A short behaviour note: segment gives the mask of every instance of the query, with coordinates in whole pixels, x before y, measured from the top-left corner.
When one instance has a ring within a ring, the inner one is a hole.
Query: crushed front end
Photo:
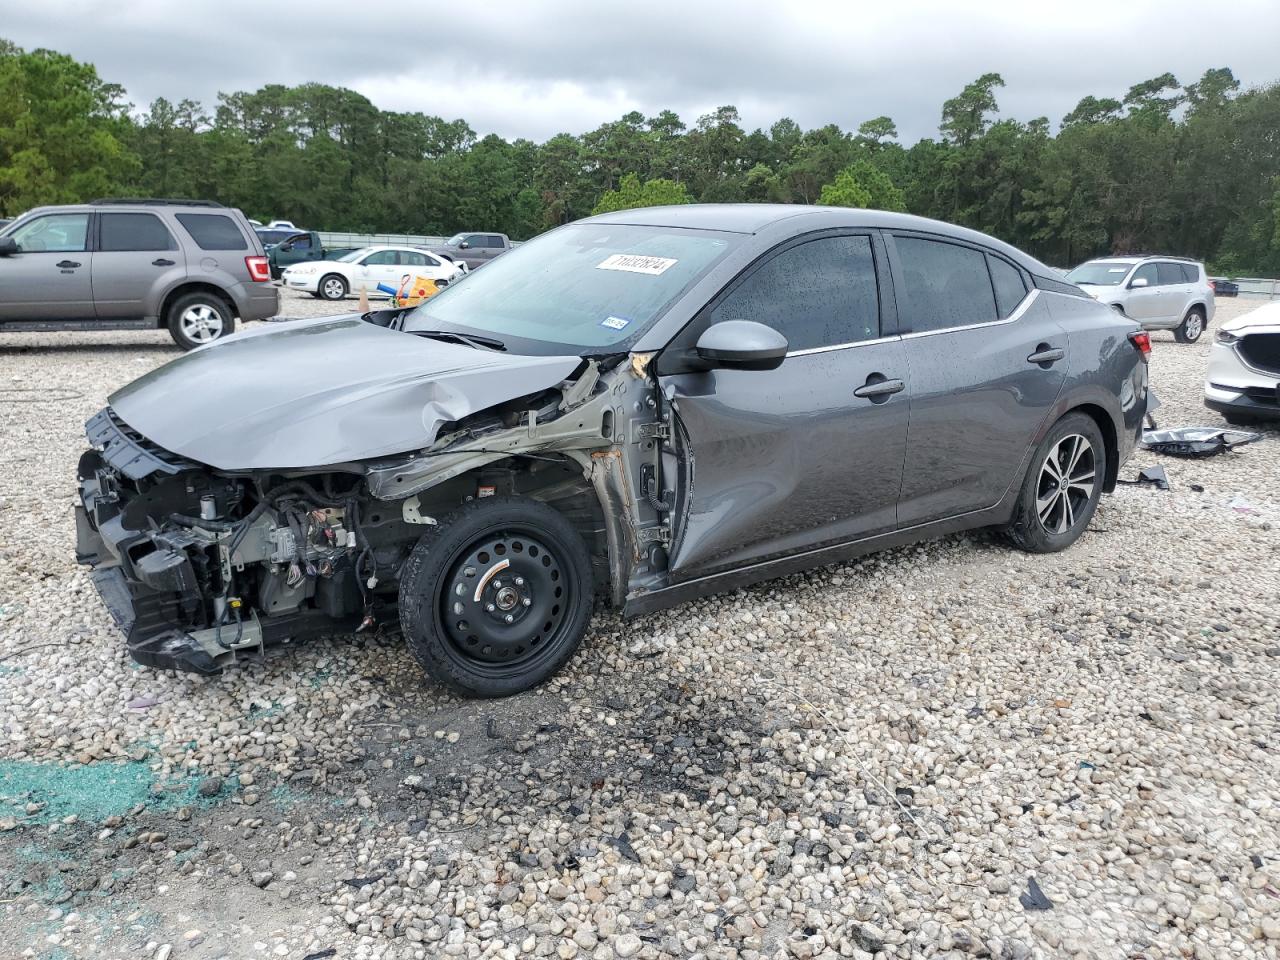
[[[91,448],[83,454],[78,465],[77,560],[93,566],[91,577],[126,638],[131,658],[145,665],[211,675],[242,652],[262,649],[266,644],[357,626],[370,619],[376,598],[378,551],[360,532],[359,475],[343,490],[332,475],[325,475],[322,490],[300,477],[274,477],[218,471],[162,450],[137,434],[107,407],[85,425]]]

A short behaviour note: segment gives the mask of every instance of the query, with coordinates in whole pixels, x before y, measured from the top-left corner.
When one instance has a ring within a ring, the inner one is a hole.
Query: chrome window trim
[[[901,340],[899,335],[890,336],[818,347],[809,348],[793,351],[788,351],[786,358],[818,354]]]
[[[935,330],[909,332],[901,335],[903,340],[916,339],[943,334],[991,327],[1009,324],[1015,322],[1029,310],[1031,306],[1038,298],[1041,292],[1039,288],[1033,288],[1007,318],[944,328]]]

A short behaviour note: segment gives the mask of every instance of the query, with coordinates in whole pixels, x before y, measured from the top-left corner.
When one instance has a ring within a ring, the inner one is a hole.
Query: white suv
[[[1189,343],[1198,340],[1214,316],[1214,292],[1202,264],[1188,259],[1169,257],[1113,257],[1088,261],[1068,273],[1066,278],[1099,301],[1109,305],[1149,330],[1172,329],[1178,342]]]

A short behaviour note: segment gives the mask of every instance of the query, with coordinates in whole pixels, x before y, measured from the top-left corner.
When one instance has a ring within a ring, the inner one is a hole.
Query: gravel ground
[[[1027,557],[986,533],[957,536],[713,598],[630,623],[599,613],[580,653],[558,680],[507,702],[462,702],[425,683],[407,650],[396,640],[337,638],[280,651],[209,681],[134,667],[74,554],[70,510],[83,424],[114,388],[175,356],[165,334],[6,335],[0,349],[0,681],[0,956],[71,958],[743,957],[1276,957],[1280,952],[1280,557],[1280,433],[1233,454],[1198,462],[1138,454],[1127,470],[1163,462],[1174,489],[1124,487],[1104,501],[1090,532],[1066,554]],[[1160,333],[1151,363],[1162,425],[1218,423],[1199,401],[1209,342],[1183,347]],[[333,305],[287,295],[284,314],[334,312]],[[1033,879],[1050,903],[1020,902]],[[1222,302],[1219,319],[1253,304]]]

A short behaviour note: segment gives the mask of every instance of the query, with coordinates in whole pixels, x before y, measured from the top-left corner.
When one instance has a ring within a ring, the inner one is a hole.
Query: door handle
[[[152,261],[152,265],[164,267],[173,266],[175,262],[169,259],[163,258],[159,258]]]
[[[82,263],[68,260],[62,260],[55,265],[59,268],[66,269],[77,268],[81,266]]]
[[[1047,344],[1039,344],[1036,351],[1027,357],[1027,362],[1035,364],[1040,364],[1049,365],[1065,357],[1065,350],[1061,348],[1054,348]]]
[[[885,402],[891,395],[903,391],[905,384],[901,379],[887,379],[882,374],[874,373],[869,376],[864,384],[853,391],[854,396],[861,398],[870,399],[874,402]]]

